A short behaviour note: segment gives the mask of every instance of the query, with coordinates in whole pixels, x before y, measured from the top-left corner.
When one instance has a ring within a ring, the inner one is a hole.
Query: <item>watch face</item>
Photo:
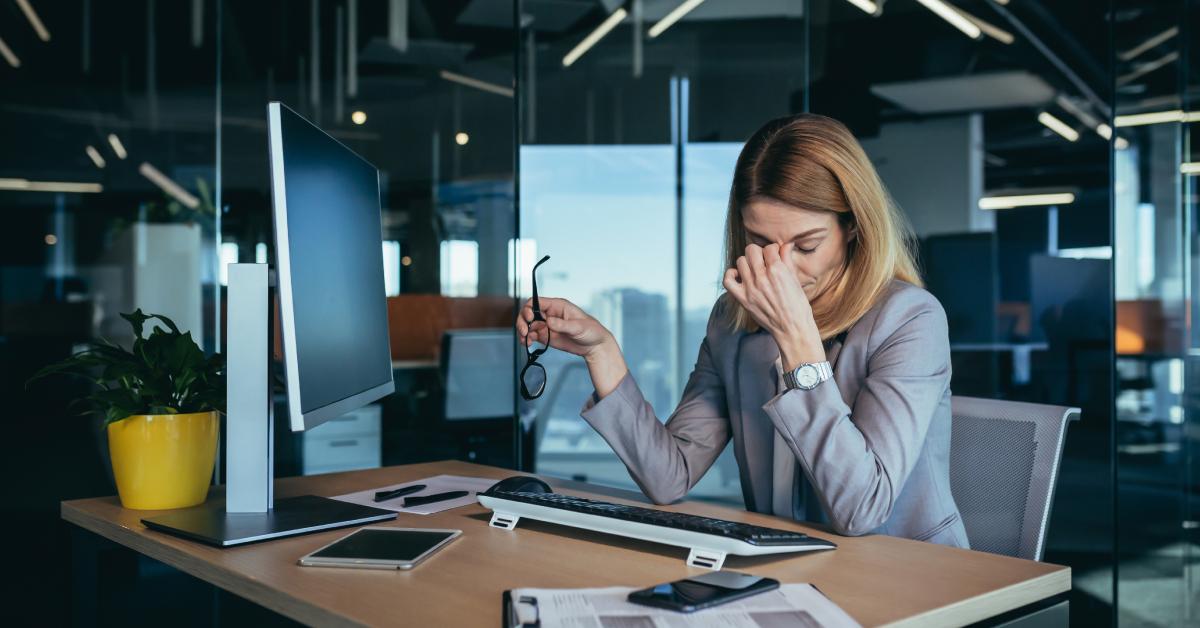
[[[819,375],[815,366],[809,365],[803,365],[796,373],[796,380],[798,385],[805,388],[811,388],[815,386],[819,383]]]

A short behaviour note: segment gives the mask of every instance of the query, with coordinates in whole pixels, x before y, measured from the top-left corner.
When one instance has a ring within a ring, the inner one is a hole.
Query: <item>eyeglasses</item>
[[[546,329],[547,337],[547,342],[544,346],[531,350],[527,345],[527,361],[520,374],[521,395],[528,400],[536,399],[542,395],[546,387],[547,377],[545,368],[536,360],[549,349],[549,326],[541,311],[536,282],[536,272],[538,267],[549,260],[550,256],[546,255],[533,266],[532,294],[531,305],[533,316],[530,327],[536,322],[542,322]]]

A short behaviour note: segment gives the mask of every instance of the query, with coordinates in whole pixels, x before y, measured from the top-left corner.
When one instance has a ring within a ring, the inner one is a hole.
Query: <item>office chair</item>
[[[971,549],[1041,561],[1067,422],[1079,419],[1079,408],[954,396],[952,400],[952,435],[950,468],[951,490],[963,519]]]

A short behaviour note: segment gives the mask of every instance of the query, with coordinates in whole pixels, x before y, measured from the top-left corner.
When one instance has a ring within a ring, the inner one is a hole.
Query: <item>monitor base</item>
[[[210,503],[149,518],[142,519],[142,523],[152,529],[220,547],[226,547],[344,527],[395,519],[397,512],[359,505],[311,495],[276,500],[272,509],[264,513],[226,513],[224,503]]]

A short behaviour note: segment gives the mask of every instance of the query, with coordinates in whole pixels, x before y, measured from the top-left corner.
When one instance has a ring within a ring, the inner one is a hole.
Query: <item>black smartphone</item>
[[[778,588],[780,584],[778,580],[730,571],[717,571],[711,573],[659,585],[629,593],[628,602],[644,605],[685,612],[692,612],[741,599]]]

